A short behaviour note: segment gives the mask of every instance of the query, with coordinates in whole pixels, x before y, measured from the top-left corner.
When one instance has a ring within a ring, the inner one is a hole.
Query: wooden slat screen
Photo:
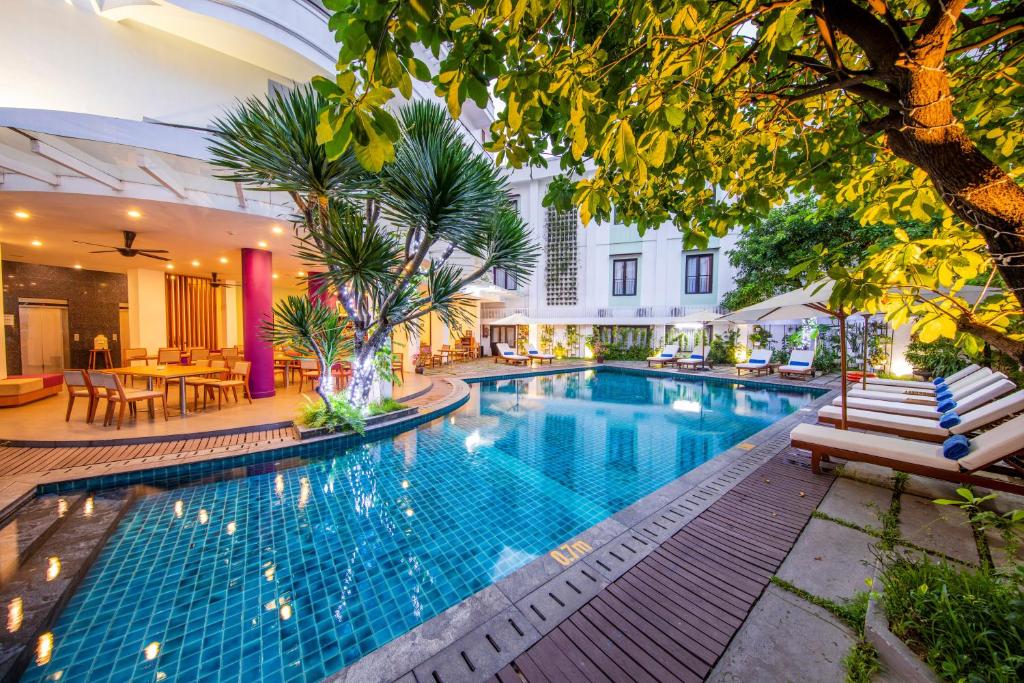
[[[166,292],[167,336],[168,346],[181,348],[204,347],[214,350],[218,348],[216,290],[210,286],[210,279],[200,277],[170,274],[165,275]]]

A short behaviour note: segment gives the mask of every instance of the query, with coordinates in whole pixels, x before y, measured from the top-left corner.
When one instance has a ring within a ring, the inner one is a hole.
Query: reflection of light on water
[[[183,515],[183,500],[177,500],[174,504],[174,514],[176,518],[181,518]]]
[[[677,411],[682,412],[699,413],[701,410],[701,403],[698,401],[694,401],[683,399],[678,399],[672,402],[672,408]]]
[[[39,636],[36,649],[36,663],[41,666],[49,663],[52,655],[54,637],[52,632],[49,631]]]
[[[310,494],[310,485],[308,477],[302,477],[300,480],[300,492],[298,505],[299,509],[303,509],[308,502]]]
[[[407,508],[405,512],[407,517],[412,517],[414,514],[414,510],[411,508]]]
[[[94,511],[94,499],[91,495],[86,499],[83,512],[85,517],[91,517]]]
[[[58,510],[58,516],[61,518],[65,516],[68,510],[68,503],[63,497],[58,500],[57,512]]]
[[[205,525],[209,520],[209,513],[204,509],[200,509],[198,515],[198,520],[201,525]]]
[[[237,528],[236,521],[232,521],[227,524],[226,529],[226,533],[229,535],[233,535]]]
[[[280,609],[280,619],[283,621],[287,621],[292,617],[293,613],[293,609],[290,604],[283,604]]]
[[[537,557],[537,555],[527,552],[506,546],[500,552],[490,572],[490,581],[496,581],[518,568],[523,566]]]
[[[276,566],[272,564],[265,570],[264,575],[266,581],[270,582],[274,580],[275,575],[276,571]]]
[[[401,487],[404,489],[408,489],[410,486],[410,482],[407,480],[403,480],[401,483]]]
[[[160,650],[160,643],[155,641],[147,645],[144,650],[145,657],[147,660],[151,660],[155,659],[158,655]]]
[[[8,607],[7,630],[11,633],[17,632],[21,627],[23,620],[23,602],[21,597],[15,597],[10,602]]]
[[[493,445],[493,440],[486,439],[482,437],[479,430],[475,430],[465,437],[464,444],[466,449],[469,453],[473,453],[479,448]]]

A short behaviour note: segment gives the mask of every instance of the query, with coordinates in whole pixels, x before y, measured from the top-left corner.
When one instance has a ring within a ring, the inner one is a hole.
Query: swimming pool
[[[454,413],[394,437],[339,450],[328,442],[295,458],[285,449],[278,460],[165,489],[150,487],[126,515],[53,628],[54,646],[49,664],[30,667],[23,680],[315,680],[341,668],[492,583],[810,401],[814,393],[713,380],[693,381],[628,373],[583,371],[474,384],[469,401]]]

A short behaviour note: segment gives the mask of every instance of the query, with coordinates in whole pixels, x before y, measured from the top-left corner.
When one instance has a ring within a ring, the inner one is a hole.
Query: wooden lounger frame
[[[797,378],[806,380],[815,378],[815,369],[811,366],[804,370],[783,370],[781,365],[778,370],[779,378],[791,379],[795,379]]]
[[[780,365],[779,363],[770,363],[770,362],[758,367],[742,367],[734,366],[737,372],[737,376],[741,376],[743,372],[752,373],[756,376],[769,375],[773,374]]]
[[[895,470],[961,484],[970,484],[1024,496],[1024,481],[1020,480],[1024,473],[1024,468],[1018,460],[1024,452],[1024,448],[1003,459],[1008,466],[995,464],[983,469],[970,472],[954,472],[879,456],[806,442],[792,438],[791,445],[795,448],[811,451],[811,470],[816,474],[822,473],[820,462],[830,462],[829,457],[834,456],[850,461],[863,462],[891,468]],[[1008,481],[978,474],[982,471],[1012,477],[1019,481]]]
[[[495,363],[497,364],[498,360],[503,360],[506,364],[521,365],[519,364],[526,365],[530,359],[526,357],[514,358],[516,357],[506,357],[499,354],[495,356]]]

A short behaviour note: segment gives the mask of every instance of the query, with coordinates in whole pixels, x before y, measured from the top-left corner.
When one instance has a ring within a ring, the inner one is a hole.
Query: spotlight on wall
[[[127,211],[127,217],[134,219],[139,219],[142,215],[140,211],[133,209]]]
[[[22,210],[16,210],[13,215],[17,218],[23,220],[27,220],[32,216],[29,212]]]
[[[268,245],[269,244],[265,241],[262,241],[262,240],[258,242],[258,247],[262,249],[266,249]]]
[[[194,267],[198,267],[200,266],[200,262],[197,260],[192,260],[191,265]]]
[[[226,264],[229,262],[228,261],[227,257],[220,257],[219,262],[222,264]]]
[[[279,226],[272,226],[271,230],[273,234],[278,235],[283,234],[283,229]]]
[[[44,244],[40,241],[41,240],[35,239],[31,241],[31,245],[34,247],[40,247]]]
[[[168,263],[167,262],[166,267],[169,270],[173,270],[175,266],[174,265],[173,263]]]

